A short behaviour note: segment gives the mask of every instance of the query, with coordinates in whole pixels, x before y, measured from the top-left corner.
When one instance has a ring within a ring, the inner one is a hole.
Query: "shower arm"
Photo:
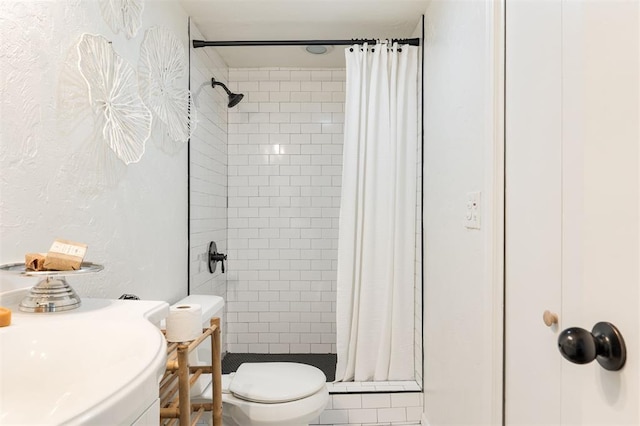
[[[211,86],[214,87],[219,85],[220,86],[226,91],[227,95],[231,96],[232,94],[232,93],[227,87],[224,83],[217,81],[212,76],[211,81]]]
[[[244,95],[242,94],[236,94],[232,92],[228,89],[224,83],[216,81],[215,78],[211,78],[211,87],[220,86],[226,91],[229,99],[228,104],[228,108],[231,108],[235,106],[243,99]]]

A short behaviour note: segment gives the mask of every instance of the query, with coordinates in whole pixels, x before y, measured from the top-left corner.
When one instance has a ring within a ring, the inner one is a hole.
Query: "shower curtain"
[[[414,305],[418,119],[418,48],[414,46],[382,43],[374,46],[353,46],[346,49],[346,93],[342,188],[339,227],[337,281],[337,381],[363,381],[408,380],[414,378]]]

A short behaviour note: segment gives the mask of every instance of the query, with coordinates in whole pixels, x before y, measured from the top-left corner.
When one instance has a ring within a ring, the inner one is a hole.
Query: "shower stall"
[[[229,68],[213,49],[192,49],[190,53],[192,89],[215,79],[226,91],[245,94],[243,100],[230,108],[231,95],[210,88],[194,91],[199,121],[189,148],[190,264],[190,293],[220,295],[226,300],[223,347],[230,357],[271,356],[280,360],[288,354],[295,354],[297,362],[307,354],[325,366],[335,367],[338,230],[341,200],[345,106],[345,69],[311,68]],[[421,192],[422,148],[420,142],[414,156],[417,172],[417,202],[412,207],[416,224],[413,290],[413,305],[405,308],[414,311],[413,346],[414,382],[386,384],[390,390],[416,390],[422,387],[422,277]],[[207,248],[210,241],[215,241],[219,252],[227,254],[226,273],[209,273],[207,266]],[[334,383],[334,392],[353,390],[353,383]],[[362,389],[373,391],[385,390],[385,384],[378,383]],[[197,28],[191,26],[191,39],[201,38]],[[326,374],[331,379],[335,370]]]

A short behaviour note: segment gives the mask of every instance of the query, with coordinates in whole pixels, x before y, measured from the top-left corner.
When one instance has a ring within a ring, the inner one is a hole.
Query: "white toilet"
[[[246,363],[241,365],[236,372],[222,376],[223,426],[302,426],[317,418],[327,405],[329,397],[324,373],[316,367],[298,363],[273,362],[275,363]],[[197,304],[202,306],[203,326],[208,327],[210,318],[216,316],[222,318],[224,301],[221,297],[206,295],[191,295],[179,301],[176,305]],[[192,401],[212,400],[211,376],[207,374],[202,387],[204,389],[200,395],[192,394]],[[211,345],[206,341],[198,346],[198,357],[201,363],[207,365],[211,362]]]

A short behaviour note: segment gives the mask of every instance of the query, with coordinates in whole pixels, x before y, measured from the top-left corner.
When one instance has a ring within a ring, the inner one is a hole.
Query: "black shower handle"
[[[221,269],[222,273],[225,273],[225,269],[224,262],[227,258],[227,254],[219,253],[217,251],[217,246],[215,242],[211,241],[209,245],[208,256],[208,268],[210,273],[214,273],[218,262],[222,262]]]

